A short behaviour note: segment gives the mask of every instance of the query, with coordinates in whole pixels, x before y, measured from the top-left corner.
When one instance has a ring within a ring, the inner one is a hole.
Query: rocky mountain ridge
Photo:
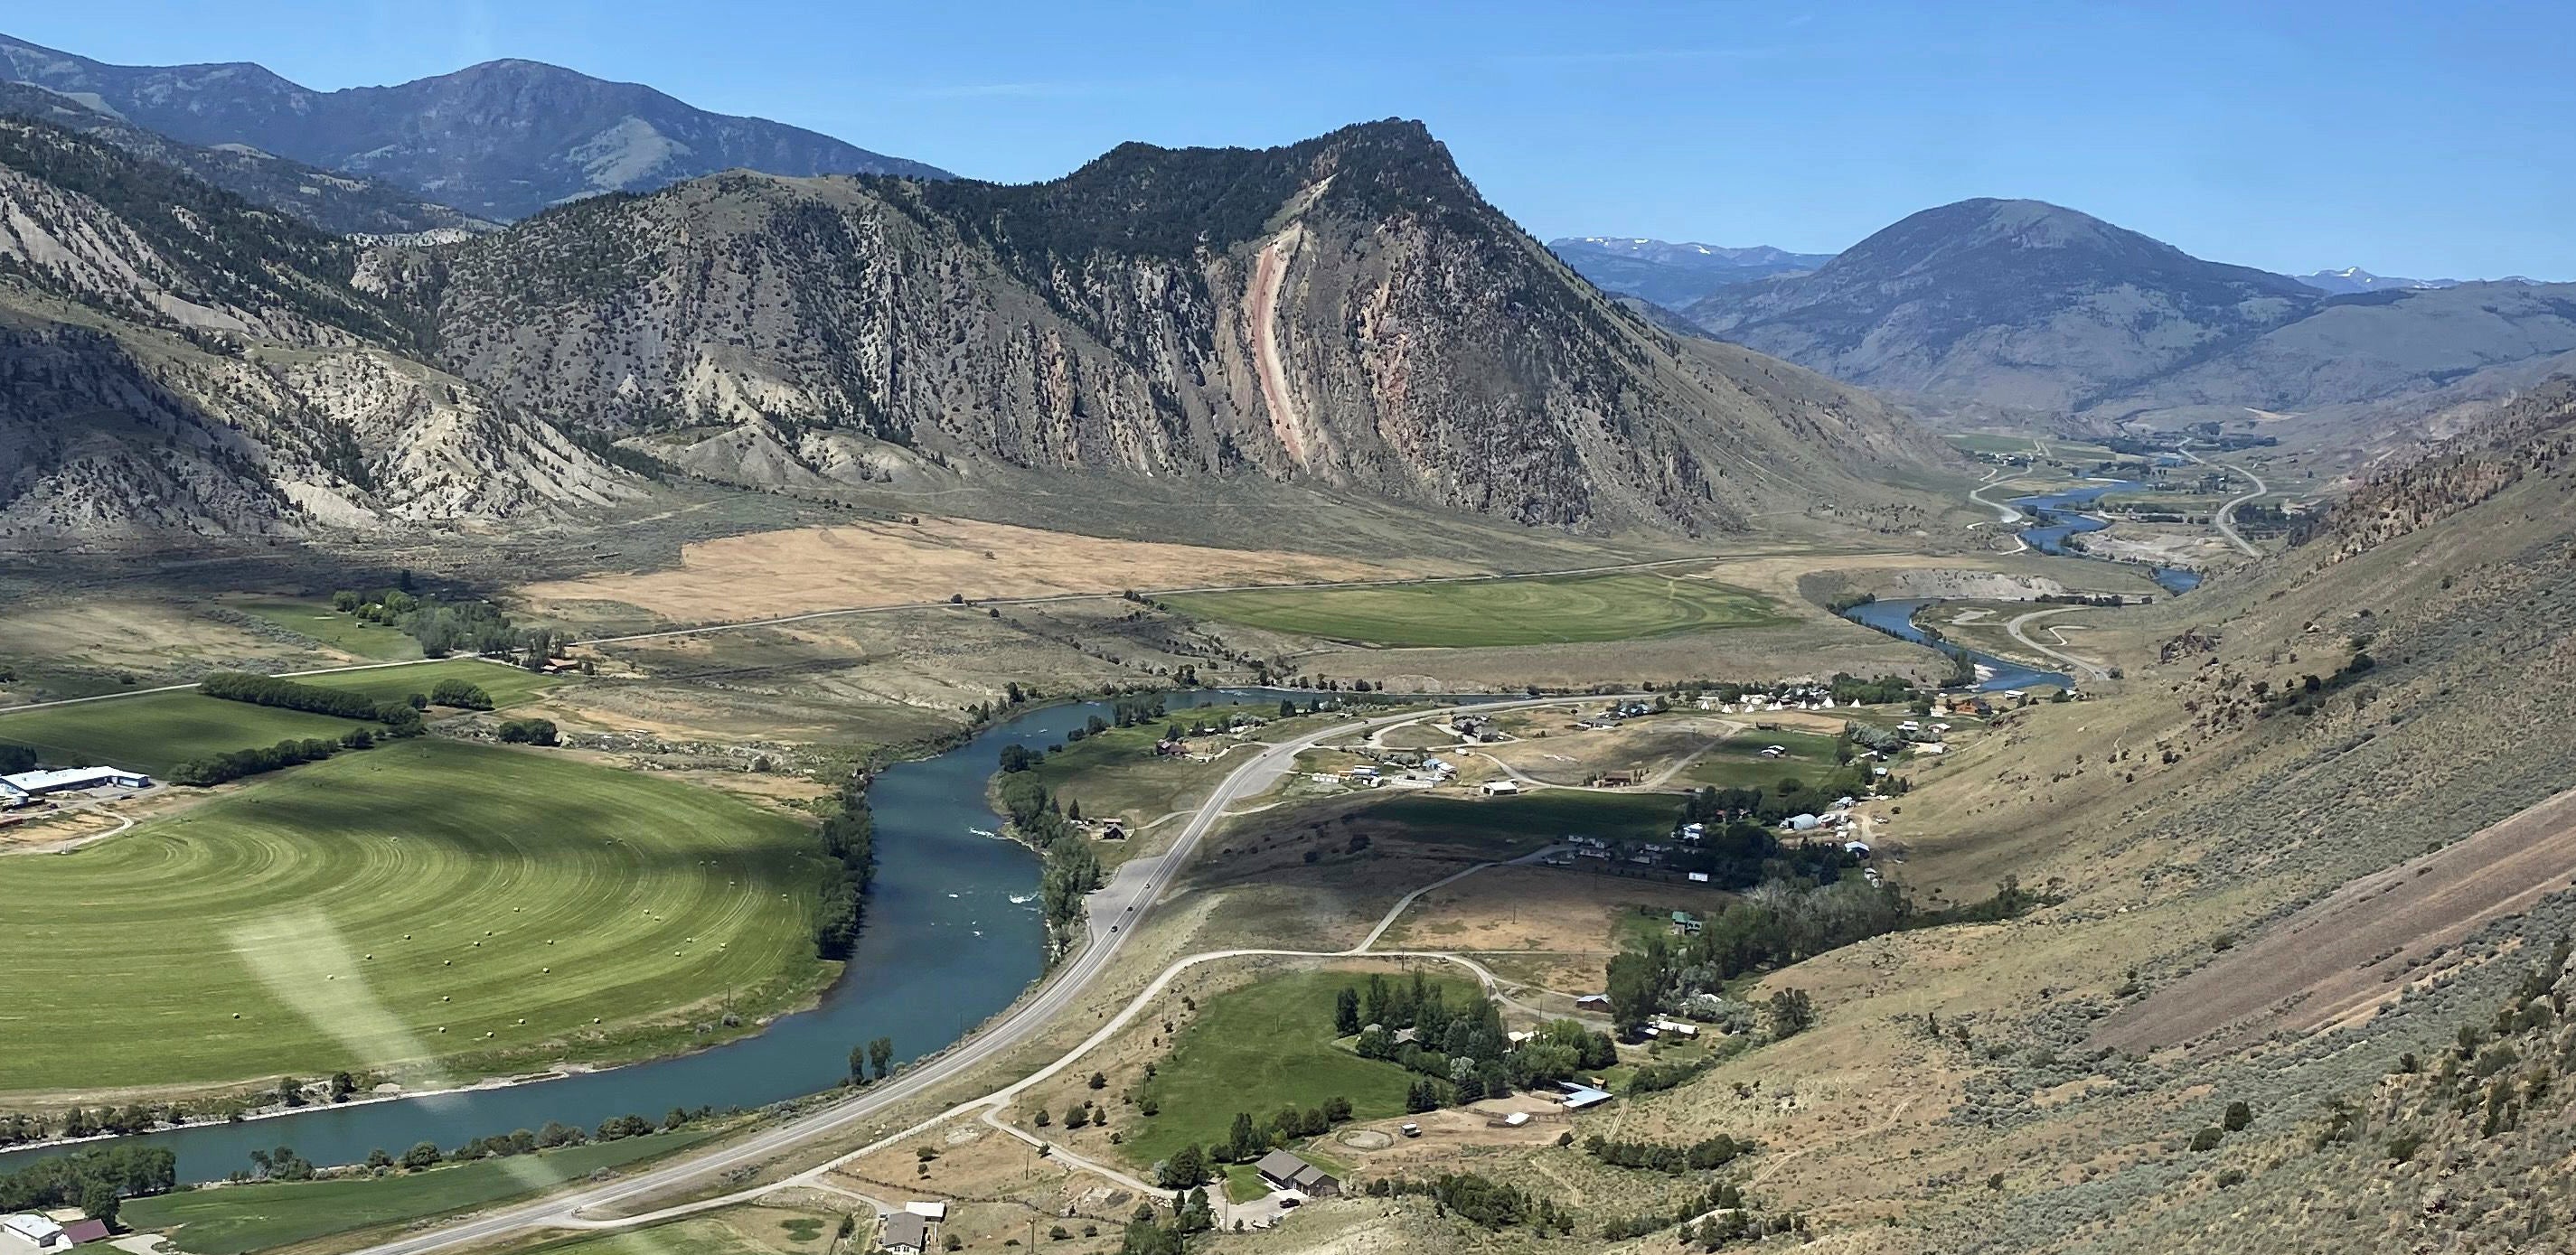
[[[43,123],[0,117],[0,537],[15,545],[165,541],[173,536],[283,536],[434,523],[469,526],[603,504],[636,494],[637,484],[548,424],[513,412],[480,389],[421,363],[413,313],[351,287],[359,247],[117,148]]]
[[[1736,527],[1759,505],[1865,512],[1922,503],[1876,482],[1888,467],[1944,467],[1953,456],[1867,396],[1738,350],[1675,339],[1597,295],[1483,200],[1419,124],[1386,121],[1270,150],[1119,148],[1061,180],[1015,188],[967,181],[717,176],[639,198],[603,198],[554,210],[502,234],[416,254],[386,267],[382,283],[435,310],[441,363],[523,408],[636,441],[693,470],[740,480],[941,481],[989,467],[1148,476],[1265,476],[1551,526]]]

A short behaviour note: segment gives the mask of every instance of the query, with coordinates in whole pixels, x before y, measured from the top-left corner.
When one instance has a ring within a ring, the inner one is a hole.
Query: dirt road
[[[2052,659],[2069,665],[2084,679],[2098,681],[2110,678],[2107,669],[2039,641],[2027,633],[2026,626],[2042,618],[2088,608],[2081,606],[2060,606],[2025,613],[2010,620],[2006,625],[2008,632],[2015,641]],[[2061,634],[2058,638],[2062,645],[2064,639]]]

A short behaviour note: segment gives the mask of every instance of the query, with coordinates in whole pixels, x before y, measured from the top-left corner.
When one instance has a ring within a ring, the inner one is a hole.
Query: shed
[[[61,1225],[43,1216],[30,1214],[15,1214],[0,1218],[0,1231],[30,1244],[39,1251],[64,1250],[72,1244]]]
[[[1589,1086],[1570,1083],[1561,1083],[1560,1088],[1564,1094],[1560,1102],[1567,1110],[1582,1110],[1609,1101],[1612,1095],[1607,1091]]]
[[[86,1217],[63,1226],[63,1233],[69,1244],[76,1245],[102,1240],[110,1237],[110,1230],[106,1221],[92,1217]]]

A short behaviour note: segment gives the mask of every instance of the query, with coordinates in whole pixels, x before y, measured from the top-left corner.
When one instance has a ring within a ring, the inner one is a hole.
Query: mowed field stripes
[[[585,1059],[629,1056],[692,1043],[690,1028],[669,1010],[728,997],[746,1011],[776,1009],[821,989],[833,969],[813,956],[812,913],[827,869],[806,826],[710,790],[557,755],[422,738],[295,768],[75,853],[7,859],[0,925],[11,952],[0,968],[0,1096],[213,1084],[437,1059],[466,1076],[504,1070],[521,1057]]]

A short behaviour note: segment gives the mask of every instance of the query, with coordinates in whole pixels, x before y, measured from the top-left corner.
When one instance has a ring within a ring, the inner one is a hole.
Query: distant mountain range
[[[1810,271],[1832,259],[1832,254],[1798,254],[1768,246],[1730,247],[1693,243],[1670,243],[1654,239],[1595,236],[1552,240],[1547,246],[1571,267],[1605,291],[1637,297],[1668,308],[1679,309],[1723,287],[1784,273]]]
[[[587,197],[498,230],[379,245],[328,233],[188,173],[213,150],[131,134],[71,104],[73,128],[24,115],[0,121],[0,538],[35,544],[258,536],[565,518],[645,492],[645,477],[678,470],[703,480],[806,493],[1091,483],[1197,481],[1213,498],[1281,483],[1555,528],[1729,531],[1758,516],[1805,512],[1857,527],[1918,528],[1943,499],[1904,485],[1962,464],[1953,450],[1866,393],[1733,346],[1668,333],[1582,282],[1479,195],[1419,123],[1372,122],[1278,149],[1169,149],[1126,144],[1061,180],[1025,186],[870,176],[793,179],[737,170],[637,196]],[[254,189],[272,192],[286,167],[262,164]]]
[[[282,210],[334,234],[396,236],[435,231],[470,232],[493,229],[497,225],[376,180],[320,169],[240,145],[207,147],[185,144],[49,90],[24,83],[0,81],[0,113],[40,119],[105,141],[137,156],[171,166],[261,206]]]
[[[2348,267],[2341,270],[2322,270],[2297,277],[2300,282],[2328,293],[2345,294],[2392,289],[2434,289],[2458,286],[2463,281],[2454,279],[2423,280],[2407,278],[2379,276],[2357,267]],[[2529,282],[2517,277],[2496,282]]]
[[[508,222],[571,199],[606,192],[641,192],[727,169],[746,168],[782,175],[881,174],[940,179],[947,173],[923,163],[877,154],[822,134],[770,121],[708,113],[645,86],[611,82],[529,60],[501,60],[390,87],[313,91],[250,63],[147,67],[117,66],[0,36],[0,78],[44,87],[99,113],[198,147],[244,146],[316,167],[386,183],[476,218]]]
[[[2576,285],[2503,282],[2381,287],[2341,295],[2271,272],[2207,261],[2082,213],[2037,201],[1976,199],[1923,211],[1882,230],[1814,270],[1721,287],[1678,311],[1684,320],[1713,335],[1867,386],[2014,407],[2118,417],[2203,406],[2289,410],[2374,401],[2479,377],[2517,386],[2537,363],[2576,350]]]

